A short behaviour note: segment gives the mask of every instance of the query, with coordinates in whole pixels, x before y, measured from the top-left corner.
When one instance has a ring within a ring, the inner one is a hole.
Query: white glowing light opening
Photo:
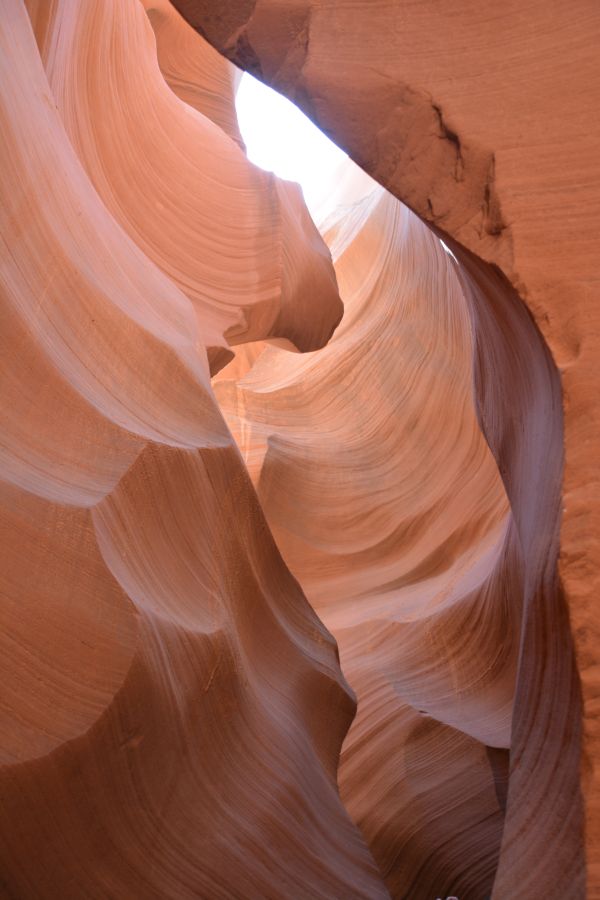
[[[329,194],[339,175],[339,167],[347,155],[329,139],[292,103],[245,72],[239,83],[236,98],[236,109],[240,130],[247,149],[247,156],[254,163],[262,168],[273,172],[279,177],[300,183],[309,210],[314,217],[316,210]]]
[[[347,155],[328,138],[290,101],[245,72],[241,77],[236,96],[236,111],[241,134],[246,145],[247,155],[251,162],[266,170],[274,172],[279,177],[299,183],[303,191],[306,204],[313,217],[318,221],[318,210],[332,193],[339,178],[342,165]],[[442,240],[442,247],[455,259],[454,255]]]

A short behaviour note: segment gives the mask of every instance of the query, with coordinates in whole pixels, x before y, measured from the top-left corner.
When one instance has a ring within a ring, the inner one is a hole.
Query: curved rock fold
[[[589,301],[595,281],[594,211],[581,185],[591,184],[594,126],[581,124],[598,87],[590,47],[599,16],[584,0],[573,9],[465,4],[452,22],[438,4],[238,0],[222,5],[200,0],[0,0],[0,538],[0,894],[9,898],[205,898],[211,900],[458,897],[462,900],[596,897],[598,891],[595,684],[596,486],[588,448],[594,446],[598,323]],[[226,56],[295,99],[350,155],[313,223],[299,187],[249,163],[235,113],[236,70]],[[570,61],[562,77],[552,63],[559,42]],[[564,121],[565,140],[539,143]]]

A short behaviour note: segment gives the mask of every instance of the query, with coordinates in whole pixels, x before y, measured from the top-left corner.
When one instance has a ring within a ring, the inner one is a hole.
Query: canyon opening
[[[457,4],[451,16],[434,2],[339,0],[175,0],[0,0],[1,213],[0,526],[2,537],[0,612],[0,895],[8,899],[349,900],[353,898],[543,900],[598,896],[593,755],[596,624],[591,597],[596,562],[588,540],[595,503],[593,443],[597,327],[590,325],[591,244],[579,258],[578,215],[592,216],[579,187],[593,180],[583,116],[592,98],[569,67],[557,82],[553,53],[564,45],[594,85],[590,34],[599,12],[583,0],[577,21],[561,8]],[[539,145],[540,123],[554,122],[555,108],[580,143],[554,147],[561,169]],[[520,78],[498,77],[509,57]],[[579,267],[569,282],[566,246]]]

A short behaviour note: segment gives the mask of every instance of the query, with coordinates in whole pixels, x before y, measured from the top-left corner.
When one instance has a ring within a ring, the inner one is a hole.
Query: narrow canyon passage
[[[559,373],[531,315],[500,271],[421,218],[345,156],[299,157],[321,184],[313,192],[259,167],[235,104],[241,74],[183,19],[168,0],[0,0],[1,235],[0,297],[2,301],[0,530],[4,548],[0,612],[0,893],[10,899],[307,900],[581,897],[583,872],[579,778],[580,697],[567,612],[556,573],[563,447]]]
[[[367,839],[393,896],[428,896],[436,892],[476,897],[490,893],[499,851],[508,767],[508,754],[521,610],[515,601],[521,586],[513,580],[508,503],[495,463],[477,424],[472,392],[472,331],[468,307],[456,273],[457,265],[424,224],[347,160],[340,177],[348,198],[338,195],[336,208],[320,226],[332,253],[345,314],[326,348],[303,356],[265,345],[248,371],[239,376],[246,350],[216,377],[215,393],[244,458],[282,555],[339,645],[342,668],[358,698],[358,712],[343,748],[339,778],[342,799]],[[239,378],[228,381],[229,368]]]
[[[217,375],[215,393],[244,457],[278,546],[314,607],[338,641],[343,669],[358,698],[358,711],[342,751],[339,781],[344,802],[366,837],[393,896],[420,897],[443,892],[478,897],[492,893],[507,801],[514,694],[522,635],[537,571],[542,568],[549,609],[537,610],[560,628],[553,664],[570,701],[547,711],[556,727],[578,728],[577,682],[572,680],[569,637],[553,574],[561,429],[556,372],[541,338],[517,299],[493,324],[483,322],[489,297],[500,308],[505,304],[503,284],[444,253],[439,240],[405,207],[346,158],[314,213],[332,255],[345,310],[343,320],[325,349],[301,357],[267,345],[241,349],[236,360]],[[502,402],[513,406],[498,434],[488,430],[493,448],[505,444],[497,459],[519,512],[515,523],[497,465],[477,421],[479,412],[485,426],[488,403],[498,416]],[[545,788],[576,823],[579,807],[562,787]],[[550,781],[564,749],[544,747]],[[534,868],[518,890],[535,897],[539,872]],[[508,375],[511,387],[504,399],[485,397],[490,380],[506,391]],[[568,867],[557,891],[579,889]],[[510,431],[518,420],[529,423],[520,441]],[[517,474],[507,477],[506,438]],[[570,745],[571,778],[576,774],[577,743]],[[561,837],[555,851],[567,860],[571,851]],[[524,747],[517,740],[512,748],[519,759]],[[277,143],[276,123],[267,140]],[[534,738],[524,752],[537,752]]]

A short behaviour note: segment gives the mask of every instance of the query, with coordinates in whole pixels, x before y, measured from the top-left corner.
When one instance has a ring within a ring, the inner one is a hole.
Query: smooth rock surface
[[[495,897],[600,897],[600,794],[597,767],[599,731],[597,651],[600,627],[594,599],[600,582],[600,490],[597,465],[600,425],[597,400],[600,347],[600,317],[596,296],[600,275],[600,118],[600,68],[597,51],[600,10],[592,0],[521,3],[470,2],[448,5],[418,0],[316,0],[231,2],[224,15],[207,0],[175,0],[184,16],[227,56],[291,97],[369,173],[447,237],[476,285],[473,310],[477,326],[476,381],[483,430],[497,458],[515,516],[517,504],[528,521],[527,532],[541,550],[548,563],[531,562],[536,574],[526,606],[513,732],[520,748],[514,752],[501,864],[495,888]],[[561,377],[540,356],[525,307],[538,325]],[[576,752],[579,727],[578,680],[583,700],[583,753]],[[570,819],[582,790],[585,828]],[[549,497],[564,462],[561,499]],[[513,391],[527,391],[529,385],[537,392],[513,404]],[[584,859],[576,848],[585,842],[586,889],[581,881]],[[574,677],[569,635],[573,635],[577,673]],[[560,437],[561,393],[565,435]],[[552,573],[557,555],[560,586]],[[540,508],[541,521],[526,510]],[[559,544],[552,538],[560,526]]]
[[[495,461],[479,430],[472,397],[472,338],[468,305],[457,274],[457,265],[424,223],[372,181],[362,202],[339,209],[322,227],[332,252],[345,309],[343,321],[325,350],[300,357],[268,346],[241,381],[227,382],[228,366],[221,372],[215,392],[257,487],[259,499],[286,561],[340,645],[342,667],[358,697],[358,713],[343,748],[340,772],[341,797],[367,839],[393,897],[426,897],[435,892],[473,898],[490,894],[504,821],[486,748],[495,748],[507,761],[521,621],[521,568],[514,524]]]
[[[0,0],[0,343],[0,895],[10,898],[274,898],[432,898],[516,900],[600,897],[597,733],[598,437],[600,186],[598,7],[591,0],[443,6],[430,0],[176,0],[195,31],[166,0]],[[245,156],[233,105],[238,73],[202,38],[292,97],[391,193],[348,163],[313,224],[298,188],[254,167]]]
[[[0,895],[9,898],[83,898],[384,897],[388,895],[362,836],[340,801],[336,780],[340,748],[356,704],[339,666],[335,642],[309,606],[273,542],[242,460],[216,404],[210,383],[207,346],[223,346],[229,322],[247,319],[262,337],[279,321],[307,320],[292,336],[312,346],[326,340],[342,309],[328,252],[300,203],[300,195],[252,168],[232,138],[171,93],[159,72],[150,25],[138,0],[42,5],[30,8],[56,94],[48,83],[25,6],[17,0],[2,0],[0,22],[1,210],[1,334],[0,407],[2,418],[0,665]],[[206,214],[218,201],[224,209],[219,235],[203,230],[194,195],[181,209],[185,169],[193,169]],[[222,272],[219,291],[237,272],[223,261],[226,247],[239,262],[238,293],[221,305],[206,272]],[[196,215],[190,234],[202,267],[181,290],[191,250],[180,256],[177,243],[191,220]],[[285,280],[268,266],[287,240],[291,247]],[[228,231],[227,192],[236,190],[229,202],[246,239]],[[171,228],[157,203],[158,191],[173,203]],[[149,115],[159,131],[144,145]],[[312,297],[320,314],[305,316]],[[296,293],[309,279],[313,294]]]

